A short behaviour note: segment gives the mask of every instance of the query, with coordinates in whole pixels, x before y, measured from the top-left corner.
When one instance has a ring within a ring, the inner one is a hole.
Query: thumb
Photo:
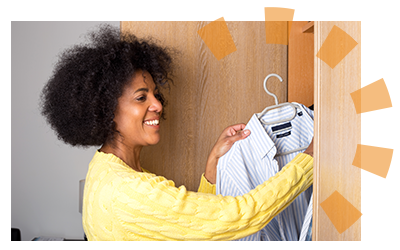
[[[248,129],[244,130],[241,132],[241,133],[244,138],[248,136],[249,134],[250,136],[250,130]]]
[[[250,135],[250,130],[247,129],[247,130],[240,131],[235,134],[236,135],[231,136],[232,143],[233,142],[235,142],[239,140],[244,139]]]

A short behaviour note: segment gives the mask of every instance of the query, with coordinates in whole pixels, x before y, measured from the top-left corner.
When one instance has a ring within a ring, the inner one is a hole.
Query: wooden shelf
[[[302,33],[314,33],[314,21],[310,21],[310,22],[303,26],[302,29]]]

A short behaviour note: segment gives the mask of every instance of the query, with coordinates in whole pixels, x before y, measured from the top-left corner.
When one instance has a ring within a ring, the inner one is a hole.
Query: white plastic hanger
[[[262,123],[266,125],[267,125],[284,122],[289,121],[295,118],[297,112],[296,108],[301,108],[296,104],[295,104],[287,102],[279,104],[277,96],[269,91],[267,88],[267,81],[270,77],[275,76],[282,82],[283,80],[279,75],[272,73],[274,74],[269,74],[264,80],[264,85],[263,83],[264,89],[267,93],[268,94],[274,97],[275,101],[275,105],[267,107],[259,114],[259,118]],[[291,106],[293,109],[293,115],[289,118],[288,118],[281,120],[270,122],[266,122],[261,119],[260,118],[268,111],[279,107],[283,107],[285,106]]]
[[[300,109],[299,105],[287,102],[279,104],[278,102],[278,98],[272,93],[267,89],[267,84],[266,86],[267,81],[270,77],[275,76],[282,82],[283,80],[279,75],[272,73],[274,74],[270,74],[264,79],[264,83],[263,85],[266,92],[270,95],[274,97],[275,101],[275,105],[265,108],[259,115],[259,120],[264,124],[268,125],[285,122],[288,121],[293,120],[297,114],[297,108]],[[291,106],[293,109],[293,115],[289,118],[288,118],[281,120],[270,122],[266,122],[261,119],[260,118],[268,111],[279,107],[283,107],[285,106]],[[284,155],[303,150],[307,148],[308,148],[308,146],[304,146],[306,147],[303,147],[288,151],[287,152],[277,153],[276,156]]]

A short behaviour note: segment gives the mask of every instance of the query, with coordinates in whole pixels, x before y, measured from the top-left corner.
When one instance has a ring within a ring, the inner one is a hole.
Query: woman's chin
[[[156,138],[151,138],[153,139],[149,141],[148,144],[149,146],[153,146],[158,144],[160,141],[160,137]]]

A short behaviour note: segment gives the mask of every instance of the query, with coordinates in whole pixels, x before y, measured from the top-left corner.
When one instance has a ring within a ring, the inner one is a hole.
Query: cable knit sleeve
[[[211,184],[205,177],[204,172],[201,177],[200,186],[199,184],[198,192],[203,193],[217,194],[216,193],[216,186],[215,184]]]
[[[313,183],[313,158],[305,154],[299,154],[276,175],[243,196],[233,197],[186,191],[184,186],[176,188],[173,182],[162,177],[147,173],[127,173],[114,166],[112,171],[119,178],[112,177],[106,182],[107,188],[98,186],[96,190],[106,190],[103,195],[98,191],[99,199],[95,193],[85,210],[92,210],[84,215],[84,228],[89,240],[234,240],[250,235],[260,230],[275,216],[290,204],[299,194],[307,189]],[[100,206],[96,210],[91,206]],[[107,179],[107,173],[102,177]]]

